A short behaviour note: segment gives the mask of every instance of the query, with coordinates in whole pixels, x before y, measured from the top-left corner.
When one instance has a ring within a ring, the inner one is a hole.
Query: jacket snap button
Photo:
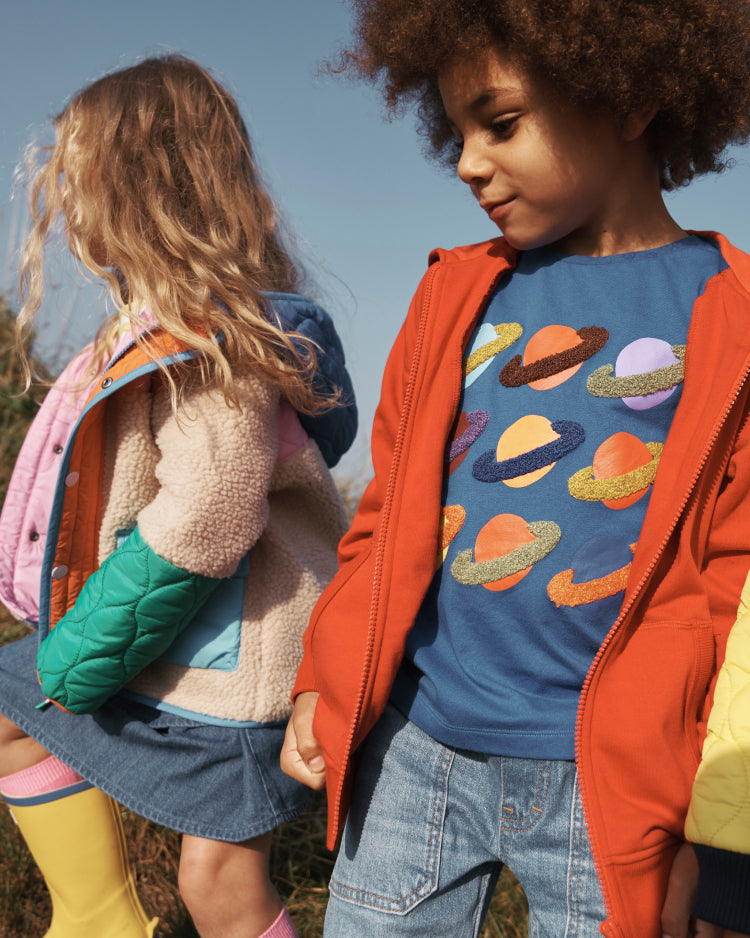
[[[107,377],[102,380],[101,387],[104,389],[108,388],[111,384],[112,384],[113,380],[111,377]]]
[[[67,475],[65,479],[65,483],[66,487],[72,487],[78,482],[79,478],[79,472],[72,472]]]
[[[53,579],[60,579],[64,577],[68,574],[68,567],[65,565],[61,565],[53,568],[51,575]]]
[[[59,444],[56,444],[53,448],[53,452],[58,455],[62,453],[63,451],[63,446]]]
[[[38,532],[34,531],[30,533],[29,538],[32,541],[38,541],[40,536]]]

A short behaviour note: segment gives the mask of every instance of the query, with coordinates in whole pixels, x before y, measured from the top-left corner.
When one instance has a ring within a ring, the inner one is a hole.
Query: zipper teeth
[[[416,381],[427,324],[427,312],[430,305],[434,280],[440,268],[436,266],[430,269],[424,282],[424,294],[421,309],[421,315],[409,379],[404,397],[402,413],[392,459],[378,539],[373,576],[373,587],[368,625],[368,635],[361,681],[355,705],[355,710],[345,744],[342,764],[346,765],[349,761],[355,733],[360,719],[371,667],[378,613],[386,533],[391,512],[392,500],[400,465],[403,443],[416,385]],[[340,814],[343,785],[339,784],[335,797],[333,816],[337,822]],[[506,266],[495,276],[484,297],[483,304],[487,300],[506,271]],[[457,404],[458,396],[453,403]]]
[[[583,703],[588,693],[593,675],[646,583],[664,551],[693,492],[715,442],[741,392],[750,371],[750,365],[746,364],[741,377],[735,386],[734,392],[714,428],[713,433],[704,449],[701,459],[676,513],[651,561],[628,602],[607,634],[595,656],[584,681],[580,695],[575,736],[575,752],[576,764],[580,766]],[[611,914],[611,905],[602,879],[598,855],[598,844],[592,828],[587,824],[592,855],[607,915]],[[583,777],[579,772],[579,785],[585,817],[585,785]]]
[[[375,558],[367,642],[361,681],[355,704],[355,708],[345,746],[342,764],[346,765],[349,761],[355,734],[360,719],[371,668],[379,606],[384,550],[396,481],[399,473],[404,439],[416,386],[416,381],[426,329],[427,315],[433,284],[438,268],[434,266],[425,282],[420,321],[409,379],[404,397],[400,423],[395,445],[383,507]],[[339,785],[336,795],[335,816],[339,817],[343,787]]]

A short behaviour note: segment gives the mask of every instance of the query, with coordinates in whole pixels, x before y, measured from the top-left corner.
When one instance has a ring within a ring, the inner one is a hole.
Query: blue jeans
[[[529,902],[529,935],[535,938],[601,938],[598,928],[606,914],[588,842],[574,763],[492,756],[444,747],[389,706],[365,742],[359,762],[355,795],[332,877],[325,926],[325,938],[395,938],[470,938],[478,935],[502,866],[506,863],[521,883]]]

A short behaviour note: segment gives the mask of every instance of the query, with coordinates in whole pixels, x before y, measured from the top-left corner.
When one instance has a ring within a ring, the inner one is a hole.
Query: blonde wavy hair
[[[71,251],[87,270],[107,283],[117,311],[101,326],[94,341],[95,366],[101,368],[114,345],[124,314],[136,333],[138,313],[146,303],[164,331],[198,353],[193,361],[165,371],[175,406],[185,388],[197,383],[221,389],[228,402],[236,402],[232,365],[251,366],[273,383],[298,411],[313,414],[336,401],[312,386],[316,363],[315,345],[299,334],[285,332],[262,295],[263,290],[295,292],[301,277],[280,236],[277,212],[259,177],[249,137],[234,98],[203,68],[185,57],[172,54],[145,60],[101,78],[79,92],[55,119],[56,144],[36,150],[29,195],[32,225],[21,270],[22,307],[18,317],[19,350],[29,376],[31,371],[22,345],[42,301],[44,284],[43,253],[57,219],[62,219]],[[157,360],[162,353],[157,334],[136,340]]]

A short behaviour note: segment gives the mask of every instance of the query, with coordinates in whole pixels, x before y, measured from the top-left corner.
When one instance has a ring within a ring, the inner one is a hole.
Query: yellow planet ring
[[[579,500],[594,502],[613,500],[629,496],[647,488],[654,480],[664,444],[655,442],[645,443],[646,448],[652,456],[652,461],[623,475],[605,479],[596,479],[592,478],[593,466],[585,467],[574,474],[568,481],[568,489],[571,496]]]
[[[523,332],[522,326],[517,323],[502,323],[495,326],[494,330],[498,338],[487,343],[467,357],[463,366],[464,378],[486,361],[508,348],[519,339]]]
[[[671,350],[679,360],[673,364],[647,373],[615,377],[611,377],[614,369],[610,363],[597,369],[588,377],[586,387],[590,394],[603,398],[619,398],[643,396],[671,389],[684,380],[684,365],[686,345],[673,345]]]
[[[457,555],[451,567],[451,572],[455,580],[464,585],[482,585],[503,579],[527,569],[546,557],[559,542],[561,535],[561,528],[553,522],[542,521],[528,523],[528,531],[535,537],[534,541],[523,545],[502,556],[487,561],[473,562],[471,549],[464,550]]]

